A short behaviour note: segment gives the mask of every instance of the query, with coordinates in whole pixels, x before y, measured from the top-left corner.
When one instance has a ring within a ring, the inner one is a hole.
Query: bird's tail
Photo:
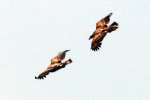
[[[109,33],[116,30],[118,27],[118,23],[117,22],[113,22],[108,28],[108,31]]]

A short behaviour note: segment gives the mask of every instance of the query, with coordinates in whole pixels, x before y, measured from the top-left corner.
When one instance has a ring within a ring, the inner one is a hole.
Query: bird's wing
[[[37,79],[42,79],[46,78],[46,77],[49,73],[50,71],[47,69],[41,73],[36,77],[34,78]]]
[[[66,60],[65,62],[61,63],[53,64],[49,65],[47,69],[40,74],[39,73],[38,77],[35,77],[35,79],[42,79],[46,78],[46,77],[50,72],[54,72],[62,68],[63,68],[68,64],[72,63],[72,60],[70,59]]]
[[[107,33],[105,32],[100,32],[100,33],[94,36],[91,44],[91,49],[94,51],[100,50],[98,49],[100,48],[102,44],[102,40],[103,40]]]
[[[61,60],[59,56],[56,56],[51,59],[51,64],[54,64],[61,63],[62,59]]]
[[[110,14],[109,14],[103,18],[99,20],[96,24],[96,29],[100,28],[104,28],[108,26],[106,25],[110,22],[110,18],[112,14],[111,12]]]
[[[48,66],[48,68],[41,73],[36,77],[34,78],[37,79],[42,79],[46,78],[47,75],[54,69],[59,65],[57,64],[58,65],[54,64],[52,66],[52,64]]]
[[[116,30],[117,28],[118,30],[119,24],[117,22],[113,22],[108,28],[107,30],[109,33]]]
[[[96,29],[105,27],[107,24],[103,21],[105,20],[99,20],[96,24]]]
[[[65,58],[66,52],[70,51],[71,50],[66,50],[62,52],[60,52],[56,55],[58,56],[53,57],[51,60],[51,64],[60,63],[61,63],[64,58]]]
[[[48,65],[47,69],[43,71],[43,72],[38,75],[39,76],[34,78],[36,79],[42,79],[46,78],[46,77],[50,72],[54,72],[54,70],[58,67],[60,67],[58,66],[62,63],[54,63],[56,64],[52,64]]]

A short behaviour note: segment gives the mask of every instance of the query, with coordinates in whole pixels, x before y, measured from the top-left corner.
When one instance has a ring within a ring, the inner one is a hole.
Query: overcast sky
[[[150,47],[150,19],[150,9],[150,0],[0,0],[0,78],[0,100],[150,100]],[[90,42],[88,38],[95,29],[95,23],[101,18],[110,13],[113,12],[113,16],[111,18],[111,22],[116,21],[120,24],[118,30],[107,35],[103,42],[102,47],[97,53],[90,50]],[[33,78],[46,68],[49,62],[50,58],[57,54],[57,53],[66,49],[71,49],[67,56],[73,60],[73,63],[62,69],[50,75],[44,80],[36,80]]]

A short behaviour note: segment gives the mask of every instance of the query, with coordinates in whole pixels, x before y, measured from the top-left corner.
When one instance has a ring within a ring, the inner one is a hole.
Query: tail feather
[[[109,26],[108,31],[109,32],[115,31],[118,27],[118,23],[116,22],[114,22]]]

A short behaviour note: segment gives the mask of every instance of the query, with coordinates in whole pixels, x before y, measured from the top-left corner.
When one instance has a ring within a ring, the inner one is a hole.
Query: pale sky
[[[0,52],[0,100],[150,100],[150,47],[150,19],[150,9],[150,0],[75,0],[11,0],[0,0],[0,43],[1,47]],[[97,52],[90,51],[90,42],[88,38],[95,29],[95,22],[112,11],[114,15],[111,17],[111,21],[117,21],[120,26],[118,30],[107,35],[103,42],[101,50]],[[55,73],[53,73],[44,80],[35,80],[34,77],[44,70],[49,62],[50,58],[57,54],[59,52],[66,49],[71,49],[67,56],[73,60],[73,63]]]

